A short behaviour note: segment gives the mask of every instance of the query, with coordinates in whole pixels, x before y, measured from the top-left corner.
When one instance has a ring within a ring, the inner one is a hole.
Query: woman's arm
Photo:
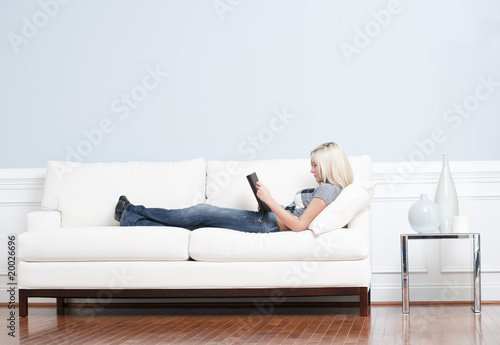
[[[314,219],[327,205],[325,201],[319,198],[313,198],[310,203],[299,218],[297,218],[283,208],[270,194],[266,186],[259,181],[257,184],[258,187],[257,196],[268,205],[278,218],[290,229],[294,231],[302,231],[306,229]]]

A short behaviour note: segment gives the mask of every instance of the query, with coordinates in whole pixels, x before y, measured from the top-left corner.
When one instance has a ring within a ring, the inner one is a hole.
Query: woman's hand
[[[258,188],[257,193],[257,197],[266,204],[272,200],[272,197],[268,189],[262,182],[258,181],[256,184]]]

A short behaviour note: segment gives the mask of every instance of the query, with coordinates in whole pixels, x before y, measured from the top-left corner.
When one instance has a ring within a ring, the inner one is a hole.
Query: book
[[[247,178],[251,188],[254,194],[260,207],[260,210],[265,213],[270,212],[271,212],[271,210],[267,204],[262,201],[258,198],[257,193],[258,188],[256,184],[259,180],[256,173],[255,172],[247,176]]]

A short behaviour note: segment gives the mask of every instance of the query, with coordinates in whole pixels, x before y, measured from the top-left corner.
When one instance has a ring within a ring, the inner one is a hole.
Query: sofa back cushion
[[[114,218],[114,209],[120,195],[126,195],[133,204],[143,204],[149,207],[174,208],[191,206],[205,201],[206,161],[201,158],[178,162],[138,162],[116,163],[78,163],[55,161],[48,161],[42,206],[43,210],[59,210],[62,215],[62,226],[95,226],[118,225]]]
[[[222,207],[227,207],[253,210],[257,210],[257,202],[246,179],[246,175],[256,172],[258,177],[269,189],[273,197],[281,204],[286,206],[292,202],[296,192],[302,189],[314,187],[317,183],[310,171],[310,159],[278,159],[274,160],[246,161],[207,161],[207,203]],[[372,176],[372,161],[368,155],[348,157],[353,169],[355,182],[370,181]]]

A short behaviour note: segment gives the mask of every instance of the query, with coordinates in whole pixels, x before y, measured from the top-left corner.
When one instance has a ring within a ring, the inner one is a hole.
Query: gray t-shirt
[[[331,204],[338,196],[342,190],[339,186],[328,183],[324,183],[315,188],[304,189],[300,191],[295,195],[294,200],[291,204],[285,207],[285,211],[286,210],[298,218],[304,211],[312,200],[314,198],[319,198],[325,201],[327,205]]]

